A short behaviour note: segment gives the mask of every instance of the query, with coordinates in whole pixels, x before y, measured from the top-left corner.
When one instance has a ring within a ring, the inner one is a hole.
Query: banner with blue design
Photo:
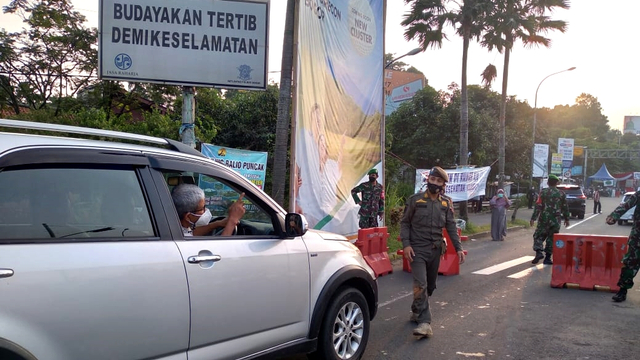
[[[204,155],[219,163],[231,168],[244,176],[261,189],[264,189],[268,152],[258,152],[219,146],[203,143],[201,151]]]

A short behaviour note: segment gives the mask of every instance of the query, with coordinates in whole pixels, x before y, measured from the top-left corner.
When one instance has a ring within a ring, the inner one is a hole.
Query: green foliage
[[[26,104],[33,109],[48,108],[54,99],[59,105],[63,96],[73,96],[79,89],[88,84],[97,67],[97,28],[84,28],[85,16],[74,10],[70,0],[44,0],[38,1],[14,0],[3,8],[4,13],[13,14],[20,17],[26,25],[20,32],[10,33],[0,32],[0,72],[7,74],[6,81],[0,81],[0,92],[4,92],[14,110],[19,113],[19,105]]]

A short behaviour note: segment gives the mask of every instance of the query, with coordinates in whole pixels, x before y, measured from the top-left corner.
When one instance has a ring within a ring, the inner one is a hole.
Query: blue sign
[[[562,168],[564,169],[571,168],[572,166],[572,160],[562,160]]]
[[[268,152],[258,152],[232,148],[224,147],[202,143],[201,153],[219,163],[231,168],[244,176],[261,189],[264,189],[264,185],[266,177],[266,171]]]

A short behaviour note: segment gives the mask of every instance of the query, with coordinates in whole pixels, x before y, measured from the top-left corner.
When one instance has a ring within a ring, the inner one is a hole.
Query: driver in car
[[[245,213],[243,201],[244,193],[241,193],[239,197],[228,209],[228,216],[223,219],[211,222],[212,215],[209,210],[205,206],[205,194],[203,190],[197,186],[192,184],[180,184],[173,189],[171,195],[179,217],[184,236],[201,236],[211,234],[215,228],[223,228],[220,236],[228,236],[232,235],[236,226]]]

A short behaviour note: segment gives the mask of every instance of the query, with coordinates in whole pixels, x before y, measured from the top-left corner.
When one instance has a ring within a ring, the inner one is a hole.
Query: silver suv
[[[0,360],[194,359],[238,359],[271,358],[296,353],[308,353],[322,359],[360,359],[366,347],[371,322],[377,311],[377,286],[375,275],[356,247],[343,236],[307,229],[304,216],[286,213],[276,202],[239,174],[176,141],[111,131],[0,119],[0,148]],[[246,213],[233,236],[184,237],[170,194],[172,187],[184,182],[196,184],[205,190],[207,206],[215,216],[225,216],[228,202],[244,191]],[[40,130],[80,134],[79,138],[18,134],[9,128]],[[117,138],[120,142],[89,140],[85,137]]]

